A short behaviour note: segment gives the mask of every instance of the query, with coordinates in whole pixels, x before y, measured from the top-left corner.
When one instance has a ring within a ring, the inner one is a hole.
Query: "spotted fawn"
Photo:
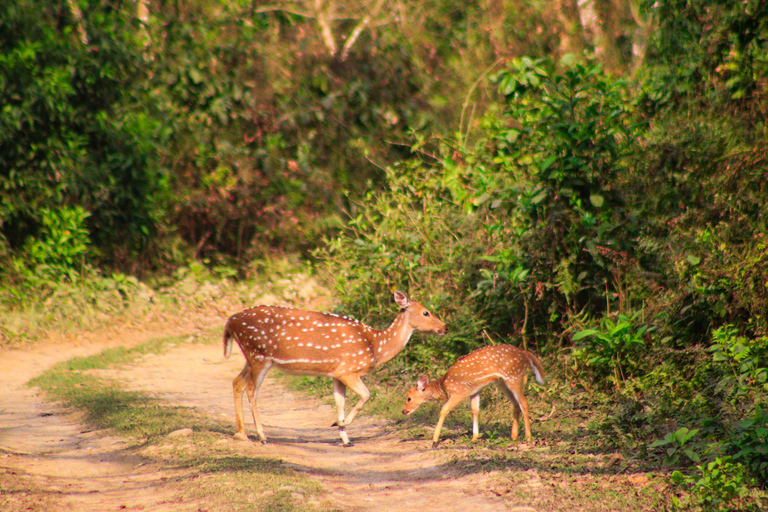
[[[423,402],[431,400],[447,400],[441,410],[439,418],[433,437],[433,446],[437,445],[440,433],[447,414],[463,400],[469,396],[473,419],[473,442],[478,436],[478,419],[481,389],[494,382],[499,388],[513,403],[514,412],[511,436],[513,440],[518,438],[518,420],[521,411],[523,415],[526,439],[531,440],[529,412],[527,400],[523,392],[525,375],[529,366],[533,371],[538,384],[544,384],[544,371],[538,358],[531,353],[511,345],[495,345],[482,348],[460,358],[451,366],[442,378],[430,382],[429,377],[423,376],[418,379],[417,384],[408,391],[403,414],[408,415],[418,408]]]

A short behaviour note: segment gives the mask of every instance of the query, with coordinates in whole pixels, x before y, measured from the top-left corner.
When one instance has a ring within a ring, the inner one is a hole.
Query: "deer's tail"
[[[232,351],[233,341],[233,337],[230,331],[229,320],[225,326],[223,337],[223,345],[224,355],[225,359],[230,357]]]

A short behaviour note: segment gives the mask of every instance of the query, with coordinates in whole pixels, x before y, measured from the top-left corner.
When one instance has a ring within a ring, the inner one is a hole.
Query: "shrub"
[[[620,388],[626,379],[640,376],[645,370],[642,364],[642,356],[646,349],[646,333],[649,327],[635,323],[641,313],[635,313],[632,317],[620,314],[616,322],[609,318],[605,317],[600,320],[600,329],[586,329],[574,334],[572,340],[576,342],[583,341],[577,345],[573,352],[573,356],[576,361],[585,364],[591,372],[594,380],[599,383],[612,383],[615,388]]]
[[[750,415],[742,421],[736,422],[734,430],[726,446],[728,453],[732,454],[733,460],[743,464],[747,467],[759,482],[764,486],[768,483],[768,403],[758,404]]]
[[[746,497],[749,493],[749,486],[756,483],[747,477],[743,466],[738,463],[734,463],[730,457],[719,457],[711,462],[696,466],[699,476],[686,475],[679,471],[672,472],[671,479],[673,483],[686,489],[691,494],[691,499],[688,503],[674,496],[673,501],[676,508],[688,508],[692,505],[699,505],[705,510],[745,510],[743,503],[735,504],[737,508],[731,508],[732,503],[740,498]],[[760,510],[757,504],[748,504],[746,510]]]

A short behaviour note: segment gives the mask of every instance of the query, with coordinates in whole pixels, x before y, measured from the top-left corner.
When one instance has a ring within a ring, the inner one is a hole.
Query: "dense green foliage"
[[[494,77],[504,105],[485,114],[471,146],[463,136],[419,140],[413,149],[421,156],[390,172],[388,192],[372,194],[346,236],[330,240],[322,256],[336,272],[337,291],[355,313],[375,316],[389,299],[386,286],[403,286],[433,302],[455,328],[448,340],[429,340],[409,351],[427,369],[442,355],[445,365],[468,350],[486,343],[482,330],[490,330],[492,340],[511,338],[549,355],[568,354],[564,377],[593,392],[612,410],[608,421],[595,427],[610,448],[637,447],[651,455],[660,453],[646,444],[686,425],[701,427],[691,443],[699,457],[669,459],[671,465],[698,463],[702,480],[692,488],[705,508],[743,494],[734,481],[746,485],[745,469],[760,482],[766,482],[768,425],[766,421],[768,350],[768,246],[766,242],[768,191],[767,134],[763,114],[768,107],[764,58],[768,34],[762,5],[751,5],[747,11],[716,3],[705,15],[688,6],[660,2],[658,14],[681,8],[685,16],[669,17],[654,34],[647,65],[633,82],[621,81],[603,72],[598,64],[521,58]],[[731,483],[716,483],[715,475],[730,475]],[[700,51],[711,43],[719,48],[716,54]],[[736,27],[746,27],[747,35],[738,39]],[[747,68],[733,64],[737,54]]]
[[[145,22],[133,12],[139,3],[73,2],[24,1],[0,6],[0,257],[5,301],[14,304],[27,292],[58,294],[59,285],[106,271],[165,275],[194,259],[222,275],[247,277],[272,253],[297,252],[317,263],[348,311],[376,325],[391,314],[391,289],[402,287],[448,320],[451,334],[410,345],[407,358],[425,369],[444,368],[459,356],[490,341],[512,340],[558,362],[556,376],[610,410],[609,420],[592,427],[611,449],[632,449],[691,472],[676,479],[700,494],[702,508],[739,498],[741,483],[767,480],[768,337],[768,4],[757,0],[618,2],[579,6],[577,2],[399,3],[385,17],[382,2],[255,5],[251,2],[157,3]]]
[[[96,11],[89,21],[91,47],[79,45],[71,26],[61,29],[50,22],[60,14],[60,7],[44,2],[21,2],[2,5],[2,39],[0,43],[0,93],[4,107],[0,123],[0,161],[3,196],[0,214],[4,246],[26,260],[27,249],[47,245],[54,248],[59,242],[50,231],[59,209],[64,223],[76,223],[80,243],[93,243],[104,252],[123,247],[144,248],[157,231],[158,207],[167,191],[166,171],[159,163],[158,149],[167,139],[167,132],[158,120],[147,114],[145,99],[138,95],[135,87],[146,71],[141,65],[141,54],[126,40],[113,38],[114,33],[130,34],[132,20],[118,14],[104,15]],[[77,210],[88,214],[68,214]]]
[[[26,0],[3,6],[0,15],[0,95],[3,105],[0,133],[2,196],[0,252],[4,282],[19,284],[26,279],[9,262],[16,256],[24,260],[29,244],[48,244],[43,211],[79,207],[86,213],[81,227],[87,234],[86,263],[136,274],[165,273],[193,258],[248,273],[249,262],[274,252],[303,252],[317,245],[323,233],[341,226],[340,219],[369,188],[382,186],[384,167],[408,157],[411,130],[438,131],[457,122],[464,92],[477,77],[457,72],[468,66],[482,70],[512,51],[543,51],[542,38],[529,36],[528,31],[542,26],[542,11],[521,4],[503,15],[480,6],[441,4],[417,7],[403,24],[378,31],[362,30],[341,55],[328,55],[328,38],[318,32],[314,15],[295,14],[296,7],[261,9],[251,2],[78,2]],[[488,102],[484,87],[478,87],[473,101]],[[348,22],[327,29],[345,32]],[[149,10],[145,19],[137,15],[142,6]]]

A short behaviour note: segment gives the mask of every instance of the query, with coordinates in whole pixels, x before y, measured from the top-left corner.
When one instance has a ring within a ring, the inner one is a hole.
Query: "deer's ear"
[[[417,382],[417,388],[419,392],[423,392],[425,390],[426,386],[430,381],[430,377],[425,375],[420,377],[419,378]]]
[[[394,292],[394,298],[397,305],[402,309],[406,308],[411,304],[405,293],[398,290]]]

